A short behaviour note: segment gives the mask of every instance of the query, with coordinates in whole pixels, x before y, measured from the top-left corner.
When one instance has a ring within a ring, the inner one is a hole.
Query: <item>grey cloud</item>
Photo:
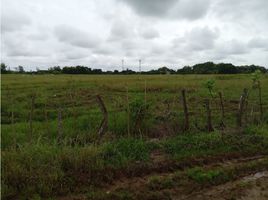
[[[256,38],[252,38],[248,43],[248,46],[251,48],[259,48],[264,49],[268,51],[268,38],[258,37],[254,37]]]
[[[27,39],[32,40],[40,41],[44,41],[48,39],[49,36],[47,32],[46,34],[43,30],[43,32],[41,32],[30,34],[27,36]]]
[[[238,25],[248,26],[252,29],[256,29],[263,30],[264,26],[268,26],[268,1],[266,0],[251,0],[253,1],[247,0],[219,0],[214,2],[214,5],[212,9],[215,16],[221,19],[230,23],[238,23]]]
[[[210,0],[180,0],[176,5],[170,12],[170,16],[175,18],[182,19],[195,20],[204,17],[209,9],[210,5]]]
[[[159,32],[155,29],[151,28],[148,28],[148,29],[141,31],[141,36],[145,39],[154,39],[159,37],[160,36]]]
[[[55,35],[59,41],[70,44],[74,46],[80,47],[83,48],[91,48],[95,47],[100,43],[100,39],[96,36],[89,33],[76,28],[68,25],[59,25],[55,27],[54,31]]]
[[[126,40],[128,41],[123,41],[122,43],[122,47],[124,50],[127,49],[125,50],[134,49],[138,47],[138,43],[136,41],[130,40]]]
[[[153,49],[152,47],[151,52],[148,52],[152,55],[159,55],[163,54],[166,50],[164,47],[160,46],[153,46]]]
[[[45,49],[41,48],[35,48],[38,47],[38,44],[27,41],[24,37],[26,36],[17,37],[22,34],[17,34],[13,33],[13,34],[4,35],[2,39],[3,39],[3,50],[7,56],[14,57],[40,57],[47,56],[48,54]]]
[[[101,45],[93,50],[94,55],[95,54],[104,55],[108,56],[109,55],[115,55],[120,54],[120,48],[118,44],[119,43],[111,42],[107,42],[102,44]]]
[[[206,50],[210,49],[214,47],[215,41],[219,36],[219,32],[216,28],[216,30],[213,30],[207,27],[196,27],[187,32],[185,34],[183,37],[177,38],[174,40],[173,41],[173,46],[181,51],[189,51],[187,52],[194,51],[199,51]]]
[[[133,37],[135,35],[135,31],[133,26],[131,26],[131,24],[125,21],[120,19],[121,20],[116,20],[112,25],[109,38],[108,39],[108,40],[113,41],[125,39],[131,37]]]
[[[168,13],[171,8],[175,5],[178,0],[119,0],[131,6],[138,14],[146,16],[160,16],[158,17],[164,16]]]
[[[18,12],[13,13],[9,13],[3,12],[1,22],[1,31],[6,32],[11,32],[21,30],[22,28],[31,24],[31,20],[28,16]]]
[[[33,69],[37,66],[70,65],[84,64],[94,67],[100,66],[107,71],[112,66],[120,66],[123,57],[129,66],[138,66],[138,58],[146,58],[143,65],[159,66],[171,63],[177,63],[181,65],[189,65],[208,60],[238,63],[243,61],[244,64],[258,64],[267,65],[268,37],[268,0],[262,0],[101,0],[83,1],[61,0],[54,1],[30,0],[25,1],[19,0],[3,0],[2,7],[2,50],[1,55],[4,62],[14,68],[19,64]]]
[[[144,0],[118,0],[127,4],[138,14],[143,16],[147,16],[163,18],[172,19],[170,18],[183,19],[194,20],[204,17],[207,12],[209,8],[210,4],[210,0]]]
[[[225,54],[230,55],[235,55],[244,54],[249,52],[249,49],[248,49],[246,44],[242,42],[235,39],[233,39],[233,40],[225,42],[220,46],[220,51],[221,53],[227,55]]]
[[[98,48],[93,51],[95,54],[107,55],[111,55],[117,52],[112,48],[106,47],[100,47],[102,48]]]
[[[91,55],[89,52],[76,50],[71,50],[73,51],[69,51],[64,53],[65,57],[66,58],[72,60],[80,59],[85,58]]]
[[[190,43],[188,45],[190,49],[195,50],[200,50],[209,49],[214,47],[215,40],[218,38],[219,34],[220,33],[216,30],[212,30],[207,27],[199,28],[198,27],[193,29],[188,33],[187,33],[185,37],[188,39],[186,40]]]

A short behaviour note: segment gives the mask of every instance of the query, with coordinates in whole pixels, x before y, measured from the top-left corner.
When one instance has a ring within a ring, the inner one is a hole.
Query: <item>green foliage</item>
[[[229,64],[221,63],[219,64],[218,65],[218,73],[221,74],[234,74],[238,73],[238,68],[232,64],[228,63]]]
[[[25,71],[23,66],[19,66],[15,68],[18,73],[24,73]]]
[[[3,74],[7,72],[7,65],[6,67],[5,63],[1,63],[1,74]]]
[[[143,128],[146,124],[146,120],[150,117],[149,108],[149,103],[145,103],[144,100],[144,99],[137,97],[129,104],[130,112],[130,120],[132,124],[132,128],[134,132],[141,131],[143,130]]]
[[[42,196],[49,196],[55,193],[67,191],[74,187],[77,181],[79,182],[80,174],[94,174],[108,168],[118,169],[119,168],[125,167],[133,162],[140,161],[146,162],[149,158],[149,147],[143,140],[131,138],[127,139],[123,138],[117,141],[106,143],[100,146],[93,146],[93,145],[82,147],[77,145],[75,146],[66,146],[33,144],[22,147],[17,150],[14,149],[7,152],[2,152],[2,191],[3,197],[8,198],[17,194],[38,194]],[[90,177],[89,181],[97,181],[100,176]],[[101,177],[108,177],[110,173],[104,173]]]
[[[211,97],[215,97],[216,95],[214,91],[216,81],[214,80],[216,79],[211,79],[207,80],[204,84],[204,87],[208,89],[209,93],[211,96]]]
[[[260,70],[256,70],[255,72],[251,74],[251,78],[253,82],[252,85],[253,88],[258,88],[260,83],[259,81],[260,81],[261,76],[262,72]]]
[[[190,134],[182,136],[179,136],[162,141],[162,147],[165,152],[171,155],[176,159],[179,160],[193,156],[202,156],[213,155],[221,153],[236,152],[256,152],[261,151],[268,152],[268,139],[267,135],[260,135],[252,137],[252,135],[244,135],[243,137],[235,135],[230,135],[226,138],[222,138],[218,132],[213,132],[211,133],[206,133]]]
[[[193,66],[193,69],[194,73],[199,74],[213,74],[217,73],[217,65],[212,62],[204,62],[206,63],[197,64]]]
[[[127,138],[123,138],[113,143],[108,143],[103,147],[102,156],[104,160],[107,165],[116,167],[120,167],[131,161],[145,161],[149,159],[149,148],[145,141],[141,139]]]
[[[216,182],[218,178],[223,177],[225,178],[223,171],[219,170],[205,170],[199,167],[194,167],[196,168],[189,169],[187,172],[188,177],[193,180],[201,184],[206,183],[214,183]]]
[[[131,102],[129,106],[130,108],[131,117],[133,121],[136,121],[140,119],[140,120],[144,119],[146,112],[149,108],[149,103],[145,104],[143,99],[141,98],[137,98],[135,99]]]
[[[259,80],[262,73],[260,70],[256,70],[255,72],[251,74],[252,78],[251,76],[253,82],[255,82]]]
[[[218,153],[222,151],[230,151],[230,146],[228,145],[227,147],[224,143],[223,144],[221,139],[220,134],[214,132],[214,133],[207,134],[209,133],[203,134],[191,134],[180,136],[178,136],[174,139],[166,139],[168,140],[162,142],[164,150],[164,151],[178,159],[195,155],[195,156],[199,155],[214,154]]]

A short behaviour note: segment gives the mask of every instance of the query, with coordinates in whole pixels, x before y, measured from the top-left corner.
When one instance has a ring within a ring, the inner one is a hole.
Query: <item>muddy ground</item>
[[[263,171],[247,176],[243,177],[237,180],[228,182],[224,184],[207,188],[199,191],[194,192],[186,197],[182,197],[178,194],[173,196],[172,199],[176,200],[183,199],[188,200],[192,199],[197,200],[268,200],[268,171]]]
[[[64,200],[108,199],[155,199],[190,200],[192,199],[197,200],[259,200],[268,200],[268,172],[267,167],[268,156],[264,155],[257,155],[259,156],[238,157],[230,158],[227,160],[211,160],[198,165],[206,172],[210,172],[220,169],[227,174],[235,173],[229,176],[227,180],[225,176],[219,179],[211,179],[200,182],[191,179],[187,174],[190,169],[196,166],[187,167],[184,169],[177,169],[143,174],[139,176],[121,177],[117,180],[111,183],[108,183],[100,188],[94,189],[94,192],[85,192],[85,194],[68,195],[57,199]],[[164,162],[164,155],[161,155],[161,152],[155,152],[151,155],[157,163]]]

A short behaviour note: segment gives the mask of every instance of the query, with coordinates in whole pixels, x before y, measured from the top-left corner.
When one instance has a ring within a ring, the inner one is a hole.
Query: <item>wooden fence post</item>
[[[225,113],[224,107],[223,98],[222,92],[219,92],[220,103],[221,111],[221,126],[224,127],[225,127],[224,121]]]
[[[130,135],[130,113],[129,98],[128,87],[126,87],[126,94],[127,108],[127,124],[128,138]]]
[[[206,127],[208,132],[210,132],[214,130],[212,124],[211,111],[210,107],[210,103],[209,99],[205,99],[205,102],[204,102],[207,114],[207,127]]]
[[[15,128],[14,113],[14,104],[13,95],[11,94],[10,93],[9,87],[7,87],[7,96],[10,102],[11,106],[11,110],[10,121],[12,128],[12,132],[14,139],[14,147],[16,150],[17,146],[17,138],[15,134]]]
[[[145,114],[144,112],[145,116],[147,113],[147,82],[145,79],[144,92],[144,100],[145,112],[144,110]],[[145,130],[146,136],[148,134],[148,130],[146,125]]]
[[[104,103],[102,99],[98,94],[96,97],[96,98],[103,115],[103,119],[101,123],[98,131],[98,134],[101,138],[107,130],[108,128],[108,113]]]
[[[245,102],[247,96],[248,90],[245,88],[243,91],[243,92],[240,98],[238,107],[237,120],[237,125],[238,127],[242,127],[242,121],[244,108]]]
[[[183,130],[185,131],[189,129],[189,116],[187,104],[186,97],[186,92],[184,88],[181,92],[182,94],[182,103],[184,111],[184,125]]]
[[[261,88],[260,81],[258,81],[258,85],[259,99],[260,114],[261,121],[263,118],[263,110],[262,103],[261,92]]]
[[[48,137],[50,134],[49,121],[48,117],[47,104],[48,101],[46,100],[44,107],[44,111],[45,123],[47,134]]]

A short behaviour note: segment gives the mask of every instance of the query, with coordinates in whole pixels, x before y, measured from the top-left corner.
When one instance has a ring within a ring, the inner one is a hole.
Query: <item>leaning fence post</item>
[[[186,94],[185,94],[186,92],[184,88],[181,92],[182,94],[182,100],[184,112],[184,128],[183,126],[184,131],[188,130],[189,128],[189,116],[187,104],[186,99]]]
[[[243,91],[243,92],[240,98],[238,107],[237,120],[237,125],[238,127],[242,127],[242,121],[243,113],[245,102],[247,96],[248,90],[245,88]]]
[[[209,99],[205,99],[205,102],[204,102],[207,114],[207,131],[210,132],[214,130],[212,124],[211,111],[210,107],[210,103]]]
[[[96,97],[96,98],[103,115],[103,119],[101,123],[98,131],[98,134],[101,138],[107,130],[108,128],[108,113],[104,103],[102,99],[98,94]]]

